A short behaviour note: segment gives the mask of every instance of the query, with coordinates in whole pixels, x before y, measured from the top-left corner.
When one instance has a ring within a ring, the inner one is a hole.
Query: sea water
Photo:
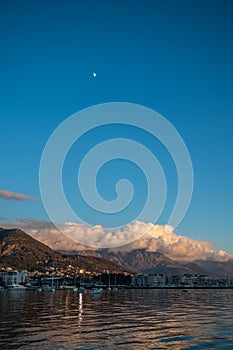
[[[229,289],[225,290],[191,290],[185,291],[174,289],[133,289],[131,290],[105,291],[100,295],[91,296],[89,291],[85,294],[80,294],[71,290],[58,290],[54,292],[42,291],[0,291],[0,349],[104,349],[108,350],[123,349],[233,349],[233,290]]]

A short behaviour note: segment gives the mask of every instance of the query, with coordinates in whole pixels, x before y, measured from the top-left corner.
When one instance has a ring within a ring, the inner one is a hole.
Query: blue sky
[[[49,136],[60,123],[72,114],[83,108],[100,103],[118,101],[137,103],[154,109],[167,118],[177,129],[188,147],[193,163],[195,183],[192,201],[187,214],[176,231],[196,239],[215,241],[218,247],[233,253],[233,235],[231,223],[233,188],[232,184],[233,172],[232,158],[233,142],[232,133],[233,121],[233,38],[233,3],[229,1],[58,1],[22,1],[1,1],[0,12],[1,53],[0,57],[1,123],[1,166],[0,189],[25,194],[29,196],[40,196],[38,174],[41,154]],[[10,221],[28,217],[40,220],[48,219],[41,201],[15,201],[0,200],[0,215]],[[173,167],[163,149],[158,149],[159,157],[165,168],[172,201],[176,182]],[[73,201],[71,184],[77,175],[73,173],[71,154],[64,170],[66,195]],[[106,174],[99,181],[99,186],[104,196],[108,196],[110,192],[106,189]],[[150,143],[150,136],[135,132],[135,137],[144,139],[144,144]],[[126,167],[119,163],[117,168],[129,173],[134,171],[131,164]],[[105,136],[106,130],[102,130],[91,139],[97,142]],[[137,195],[137,205],[144,197],[142,185]],[[158,222],[166,223],[166,211]],[[142,181],[138,172],[135,183]],[[123,127],[118,133],[127,134]],[[92,72],[97,72],[97,78],[93,77]],[[108,133],[114,133],[110,126]],[[153,151],[157,150],[157,146],[152,146]],[[167,212],[171,205],[168,200]]]

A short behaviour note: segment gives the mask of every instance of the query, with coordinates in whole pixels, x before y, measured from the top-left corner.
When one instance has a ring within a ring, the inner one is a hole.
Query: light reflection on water
[[[205,349],[233,349],[233,290],[189,290],[186,294],[180,290],[121,290],[117,292],[105,292],[101,295],[92,297],[89,293],[83,294],[67,290],[53,293],[44,291],[40,292],[32,291],[0,291],[0,349],[26,349],[105,349],[109,350],[120,349]]]

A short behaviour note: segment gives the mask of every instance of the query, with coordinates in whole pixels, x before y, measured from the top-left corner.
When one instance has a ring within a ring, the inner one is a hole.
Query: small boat
[[[102,294],[103,289],[101,288],[93,288],[91,291],[91,295],[98,295]]]
[[[38,288],[35,286],[27,286],[26,289],[28,291],[36,291]]]
[[[9,284],[11,285],[7,285],[7,289],[14,290],[26,290],[26,287],[22,285],[16,284]]]
[[[117,291],[118,291],[116,280],[116,273],[115,275],[115,284],[113,288],[112,287],[112,291],[116,292]]]
[[[53,266],[53,270],[51,280],[51,285],[47,285],[42,287],[43,292],[44,291],[55,292],[54,283],[54,264]]]
[[[50,292],[55,292],[54,283],[54,263],[53,265],[53,269],[51,282],[51,286],[49,286],[45,289]]]
[[[109,275],[109,280],[107,290],[110,291],[111,291],[111,287],[110,278],[110,273]]]
[[[80,290],[76,287],[75,286],[72,290],[72,291],[77,292]]]
[[[42,290],[51,292],[55,292],[55,287],[54,289],[52,285],[52,287],[48,286],[44,287],[43,286]]]

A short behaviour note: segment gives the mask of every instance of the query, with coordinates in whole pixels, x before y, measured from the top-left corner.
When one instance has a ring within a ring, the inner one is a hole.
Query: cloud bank
[[[68,222],[60,225],[63,231],[67,235],[62,234],[53,224],[46,221],[41,221],[28,219],[17,222],[2,223],[4,227],[20,227],[36,239],[57,250],[76,250],[80,252],[91,249],[95,250],[96,248],[85,247],[77,242],[80,238],[88,245],[88,240],[93,241],[93,237],[98,233],[99,241],[95,244],[101,246],[101,236],[104,241],[109,240],[113,240],[115,245],[119,248],[113,248],[114,251],[132,251],[136,249],[144,249],[150,252],[160,252],[172,259],[180,261],[193,261],[198,259],[205,260],[225,261],[233,259],[233,255],[221,250],[214,251],[214,243],[192,239],[186,236],[176,234],[171,226],[167,225],[156,225],[135,221],[127,225],[123,229],[113,232],[106,232],[100,224],[92,227],[86,225],[73,223]],[[148,231],[137,240],[130,244],[120,247],[121,243],[125,241],[125,237],[130,238],[134,237],[135,233],[142,232]]]
[[[27,201],[33,200],[36,201],[41,199],[38,197],[32,197],[22,194],[9,191],[4,190],[0,190],[0,199],[6,200],[10,200]]]

